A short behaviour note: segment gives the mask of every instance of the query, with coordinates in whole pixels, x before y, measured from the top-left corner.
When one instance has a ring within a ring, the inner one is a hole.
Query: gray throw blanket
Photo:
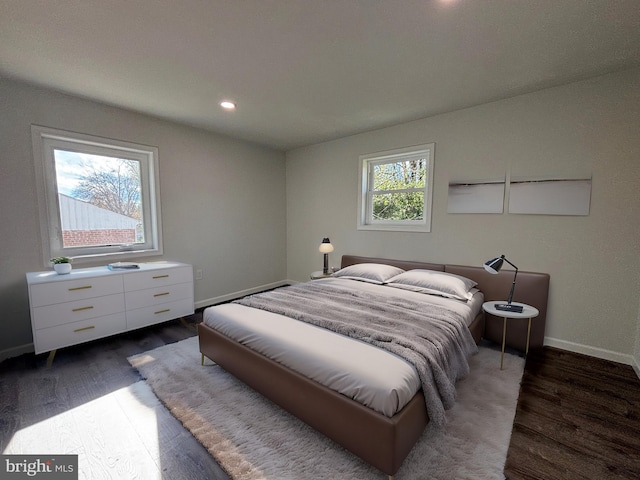
[[[411,363],[417,369],[425,397],[427,409],[431,422],[440,427],[446,423],[445,411],[455,403],[455,382],[469,373],[468,356],[477,352],[477,347],[461,315],[438,305],[408,301],[400,297],[381,297],[353,288],[325,284],[325,282],[307,282],[243,298],[234,302],[243,305],[268,311],[309,323],[370,344],[395,354]]]

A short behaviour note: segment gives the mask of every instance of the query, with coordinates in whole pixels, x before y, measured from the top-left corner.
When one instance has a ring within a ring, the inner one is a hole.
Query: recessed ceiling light
[[[220,102],[220,104],[221,107],[227,110],[235,110],[236,106],[237,105],[233,102],[229,101],[224,101]]]

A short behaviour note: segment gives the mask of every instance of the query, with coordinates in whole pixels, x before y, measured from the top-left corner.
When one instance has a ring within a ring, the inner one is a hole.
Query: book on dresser
[[[138,269],[140,268],[138,263],[130,262],[116,262],[114,263],[108,264],[107,267],[110,270],[125,270]]]
[[[138,267],[112,268],[107,267],[75,268],[68,275],[59,275],[53,271],[33,272],[27,273],[31,320],[35,353],[54,352],[58,349],[182,317],[194,313],[193,270],[192,265],[176,262],[152,262],[134,264]]]

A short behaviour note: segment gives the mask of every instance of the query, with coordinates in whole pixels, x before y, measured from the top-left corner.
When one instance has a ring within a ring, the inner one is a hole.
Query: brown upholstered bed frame
[[[252,350],[201,323],[198,327],[200,352],[242,381],[306,423],[335,441],[353,453],[390,476],[394,476],[429,422],[422,390],[398,413],[390,418],[372,410],[349,398],[311,380]],[[508,271],[493,276],[480,267],[447,265],[346,255],[342,257],[341,267],[359,263],[380,263],[398,266],[406,270],[419,268],[449,272],[473,279],[484,293],[486,301],[504,299],[510,288],[513,277]],[[548,274],[519,272],[514,300],[535,306],[541,312],[531,327],[531,348],[541,347],[543,342],[549,281]],[[482,312],[469,327],[477,343],[483,337],[498,342],[502,340],[501,320],[488,318],[485,330],[485,316]],[[526,320],[519,324],[510,320],[507,339],[508,345],[523,350],[526,337]],[[493,320],[498,325],[497,329],[491,324]]]

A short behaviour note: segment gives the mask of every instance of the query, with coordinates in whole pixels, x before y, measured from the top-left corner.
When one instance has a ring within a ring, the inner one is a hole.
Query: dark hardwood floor
[[[152,479],[229,480],[227,476],[201,444],[168,412],[142,380],[139,374],[127,361],[127,357],[196,335],[195,323],[201,319],[201,313],[187,318],[188,327],[175,321],[80,345],[59,350],[51,367],[46,367],[47,355],[28,354],[0,362],[0,445],[2,453],[23,454],[78,454],[80,478],[123,479]]]
[[[632,367],[557,349],[548,347],[528,354],[504,475],[510,480],[549,480],[553,479],[572,480],[640,479],[640,381]]]

